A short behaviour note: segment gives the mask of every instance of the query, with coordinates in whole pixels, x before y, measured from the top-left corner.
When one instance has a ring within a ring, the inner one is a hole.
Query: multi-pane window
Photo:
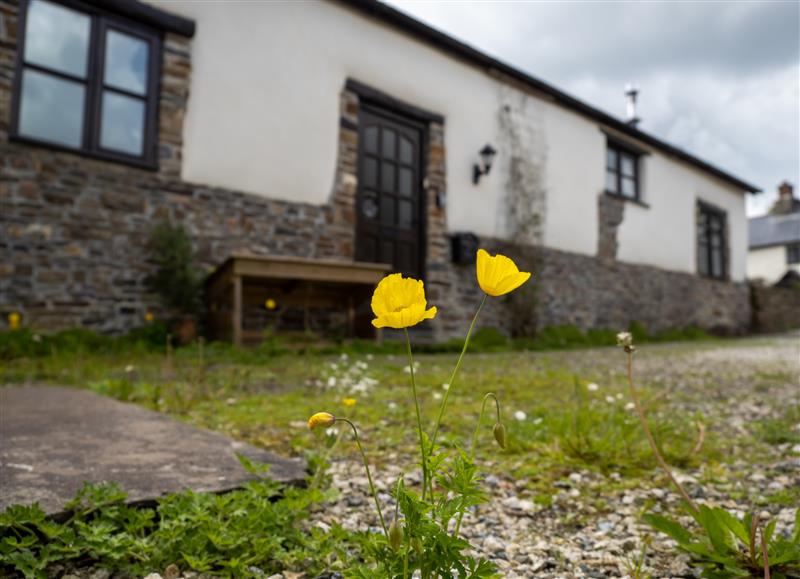
[[[613,194],[636,200],[640,199],[639,174],[639,160],[638,155],[609,141],[607,146],[606,157],[606,183],[605,187],[607,192]]]
[[[787,262],[788,265],[796,264],[800,264],[800,243],[795,243],[786,246]]]
[[[724,279],[727,274],[726,229],[726,216],[725,212],[702,203],[700,203],[698,209],[698,270],[701,275],[718,279]]]
[[[160,42],[158,35],[151,30],[97,11],[71,0],[62,4],[46,0],[29,0],[23,3],[24,33],[21,44],[16,92],[15,138],[77,151],[104,158],[151,166],[155,164],[156,112]]]

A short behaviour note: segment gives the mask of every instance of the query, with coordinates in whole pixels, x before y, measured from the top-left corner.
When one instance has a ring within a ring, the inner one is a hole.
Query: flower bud
[[[633,335],[629,332],[621,332],[617,334],[617,344],[625,350],[625,352],[629,353],[634,352],[635,348],[633,344]]]
[[[419,537],[415,537],[411,540],[411,544],[414,550],[421,553],[422,551],[422,547],[423,547],[421,539]]]
[[[497,421],[493,428],[493,432],[495,440],[502,449],[506,449],[506,430],[503,424]]]
[[[388,541],[390,546],[394,551],[398,551],[402,543],[404,534],[402,526],[395,521],[390,526],[388,534]]]
[[[308,421],[308,428],[312,430],[318,426],[327,428],[333,425],[336,421],[335,417],[331,414],[327,412],[318,412],[311,416]]]

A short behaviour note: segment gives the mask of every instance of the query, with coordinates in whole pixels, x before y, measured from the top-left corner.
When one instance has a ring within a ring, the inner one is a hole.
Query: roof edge
[[[643,142],[709,173],[749,193],[761,193],[761,189],[689,153],[654,136],[644,132],[510,65],[496,59],[398,10],[376,0],[335,0],[368,16],[395,27],[450,54],[488,70],[497,70],[551,97],[560,104]]]

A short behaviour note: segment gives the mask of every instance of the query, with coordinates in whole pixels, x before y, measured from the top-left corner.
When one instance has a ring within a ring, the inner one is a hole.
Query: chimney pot
[[[637,115],[636,107],[637,103],[637,98],[639,90],[632,83],[628,83],[625,90],[626,100],[626,123],[636,128],[641,119]]]
[[[793,186],[787,181],[783,181],[778,187],[779,197],[782,199],[789,199],[793,198]]]

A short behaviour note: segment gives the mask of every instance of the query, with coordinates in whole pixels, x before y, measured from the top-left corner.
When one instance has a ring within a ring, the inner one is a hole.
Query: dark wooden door
[[[421,279],[424,271],[424,207],[422,181],[422,146],[424,126],[388,112],[366,107],[361,110],[358,169],[356,244],[356,259],[360,261],[390,263],[395,271]]]

